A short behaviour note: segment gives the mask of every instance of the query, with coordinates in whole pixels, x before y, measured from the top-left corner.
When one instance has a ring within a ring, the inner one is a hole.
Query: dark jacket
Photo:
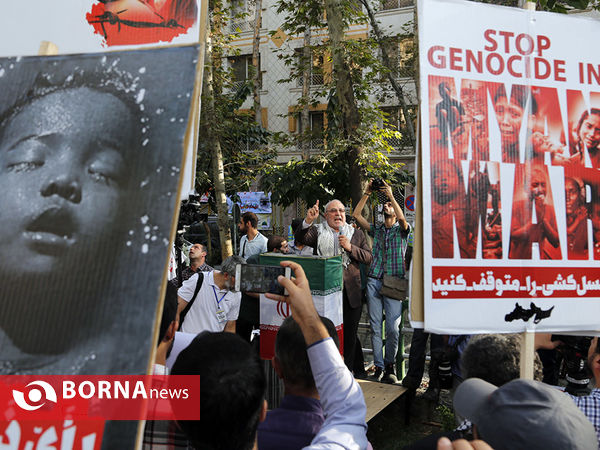
[[[349,303],[351,307],[356,308],[361,306],[361,302],[362,294],[361,290],[360,263],[366,264],[370,264],[372,260],[372,256],[371,249],[362,230],[356,229],[350,242],[351,246],[350,259],[350,263],[344,271],[343,276],[344,289]],[[315,250],[315,255],[317,250],[318,232],[316,226],[312,225],[304,230],[300,225],[295,234],[295,240],[305,245],[312,246]]]

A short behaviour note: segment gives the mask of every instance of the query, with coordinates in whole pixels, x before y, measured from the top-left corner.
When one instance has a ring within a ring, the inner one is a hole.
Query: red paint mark
[[[99,2],[93,5],[90,12],[86,14],[86,20],[94,28],[94,33],[99,34],[104,38],[103,46],[130,45],[135,45],[159,42],[171,42],[175,37],[186,33],[194,25],[197,14],[197,7],[196,0],[167,0],[163,3],[153,0],[118,0],[105,4]]]

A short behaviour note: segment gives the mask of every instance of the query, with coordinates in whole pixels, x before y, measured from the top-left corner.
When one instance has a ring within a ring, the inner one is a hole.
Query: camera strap
[[[200,271],[198,273],[198,277],[193,296],[192,297],[186,306],[181,312],[180,317],[179,327],[178,331],[180,331],[186,315],[191,308],[202,286],[204,278],[204,273]]]

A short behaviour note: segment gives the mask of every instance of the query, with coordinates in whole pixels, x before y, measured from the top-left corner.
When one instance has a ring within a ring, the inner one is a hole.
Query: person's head
[[[162,316],[159,331],[158,341],[157,346],[164,342],[171,342],[171,348],[172,346],[173,338],[178,325],[177,318],[178,301],[177,292],[177,288],[171,283],[167,283],[167,287],[165,293]],[[170,353],[170,347],[167,354]]]
[[[487,334],[472,337],[461,356],[461,370],[464,378],[480,378],[496,386],[500,386],[520,377],[520,364],[521,336],[513,334]],[[534,363],[534,379],[542,380],[542,364],[536,352]]]
[[[280,236],[269,236],[267,243],[267,252],[284,253],[289,253],[288,243],[286,239]]]
[[[529,179],[528,191],[530,200],[534,200],[544,202],[547,194],[547,187],[548,181],[546,173],[544,169],[535,166],[532,167]]]
[[[598,337],[594,337],[590,345],[588,353],[588,366],[592,372],[596,381],[596,386],[600,388],[600,340]]]
[[[306,341],[298,324],[290,315],[283,322],[278,331],[275,342],[275,355],[272,361],[275,370],[284,383],[287,393],[291,393],[294,395],[305,395],[307,396],[316,394],[316,387],[306,349]],[[339,347],[339,340],[335,326],[331,320],[325,317],[321,317],[322,322],[338,347]]]
[[[224,260],[219,271],[214,275],[217,276],[222,277],[222,284],[224,284],[220,287],[233,292],[235,286],[235,282],[236,266],[239,264],[246,264],[246,260],[238,255],[232,255]]]
[[[388,201],[383,204],[383,210],[384,218],[387,219],[389,218],[396,219],[396,214],[391,202],[392,201]]]
[[[499,387],[478,378],[471,378],[462,382],[456,390],[453,401],[455,411],[473,423],[477,438],[482,439],[496,450],[523,448],[531,450],[545,450],[550,448],[580,450],[596,448],[598,443],[594,427],[588,419],[568,395],[552,386],[536,381],[521,379],[513,380]]]
[[[462,176],[460,168],[457,162],[453,160],[447,160],[445,159],[436,161],[433,166],[432,173],[433,195],[437,202],[443,204],[455,198],[459,192],[460,188],[460,181]]]
[[[240,223],[238,224],[238,228],[241,233],[247,233],[251,229],[256,230],[258,225],[258,218],[255,213],[251,212],[246,212],[240,216]]]
[[[100,74],[89,73],[85,77],[75,74],[58,84],[50,85],[42,79],[22,98],[0,115],[0,189],[5,192],[0,240],[0,256],[3,275],[43,277],[76,270],[87,260],[101,252],[107,243],[115,239],[119,232],[120,215],[137,188],[134,158],[140,147],[140,111],[135,102],[113,86],[100,81]],[[13,255],[20,255],[17,262]]]
[[[325,216],[328,226],[337,231],[346,223],[345,214],[345,208],[342,202],[336,199],[334,199],[327,203],[325,207]]]
[[[589,111],[585,110],[579,120],[576,130],[576,132],[581,149],[582,151],[584,145],[587,150],[596,150],[600,143],[600,109],[592,108],[590,113]]]
[[[190,248],[189,252],[189,256],[191,264],[199,266],[203,264],[205,261],[207,253],[206,247],[203,244],[197,243]]]
[[[583,188],[577,179],[570,177],[565,177],[565,190],[566,208],[566,212],[567,216],[575,214],[585,203],[585,192]]]
[[[298,227],[302,225],[303,221],[303,219],[299,218],[294,218],[291,223],[292,233],[294,233],[297,231]]]
[[[451,98],[451,91],[449,86],[447,82],[442,82],[438,84],[438,89],[439,93],[442,98],[442,99],[447,100]]]
[[[498,88],[494,97],[494,106],[500,129],[501,137],[503,145],[515,145],[518,141],[522,122],[530,92],[526,86],[516,85],[512,87],[510,100],[507,98],[506,91],[503,85]],[[531,115],[537,114],[537,103],[532,95],[531,98]]]
[[[218,333],[203,332],[193,339],[190,345],[179,354],[171,372],[174,375],[199,375],[201,380],[200,387],[200,421],[178,421],[181,427],[195,448],[206,448],[238,450],[250,450],[254,445],[258,423],[263,420],[266,413],[265,393],[266,389],[266,379],[259,357],[249,344],[236,334],[224,332]]]

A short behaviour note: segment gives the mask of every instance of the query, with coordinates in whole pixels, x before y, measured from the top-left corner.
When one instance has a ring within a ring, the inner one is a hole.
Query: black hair
[[[496,386],[500,386],[520,377],[520,362],[521,340],[520,335],[510,334],[489,334],[472,337],[461,356],[461,369],[465,378],[480,378]],[[534,380],[542,380],[542,368],[540,360],[536,353],[534,363]]]
[[[530,88],[526,86],[522,85],[514,85],[512,86],[510,102],[515,104],[519,106],[525,111],[526,104],[531,92]],[[505,87],[502,83],[497,90],[494,96],[494,103],[495,105],[500,98],[507,98]],[[538,111],[538,107],[537,102],[534,95],[531,95],[531,114],[535,115]]]
[[[578,142],[579,140],[579,133],[584,121],[591,115],[596,115],[600,116],[600,109],[598,108],[592,108],[589,112],[586,108],[580,118],[577,125],[576,131],[577,137]]]
[[[266,390],[266,378],[258,355],[245,340],[236,334],[225,332],[216,333],[204,332],[194,338],[190,345],[180,353],[172,369],[172,375],[199,375],[201,379],[200,388],[200,421],[178,421],[180,426],[196,449],[249,450],[253,447]]]
[[[286,241],[286,239],[280,236],[273,235],[275,236],[269,236],[267,243],[267,252],[273,252],[274,250],[278,250],[280,249],[282,244]]]
[[[299,226],[301,226],[303,222],[303,219],[299,218],[296,218],[292,220],[291,224],[292,232],[295,233]]]
[[[258,218],[255,213],[248,211],[241,215],[242,221],[242,223],[250,223],[252,227],[256,229],[258,225]]]
[[[286,383],[302,389],[312,389],[316,388],[310,364],[306,350],[306,342],[301,329],[293,317],[289,316],[283,322],[278,331],[275,342],[275,354],[280,363],[283,378]],[[332,321],[325,317],[320,317],[329,334],[333,339],[337,347],[339,347],[339,340],[336,329]]]
[[[159,332],[159,336],[157,346],[163,340],[165,336],[168,329],[172,322],[176,320],[177,311],[178,307],[178,303],[177,288],[171,283],[167,283],[164,300],[163,310],[162,315]]]

